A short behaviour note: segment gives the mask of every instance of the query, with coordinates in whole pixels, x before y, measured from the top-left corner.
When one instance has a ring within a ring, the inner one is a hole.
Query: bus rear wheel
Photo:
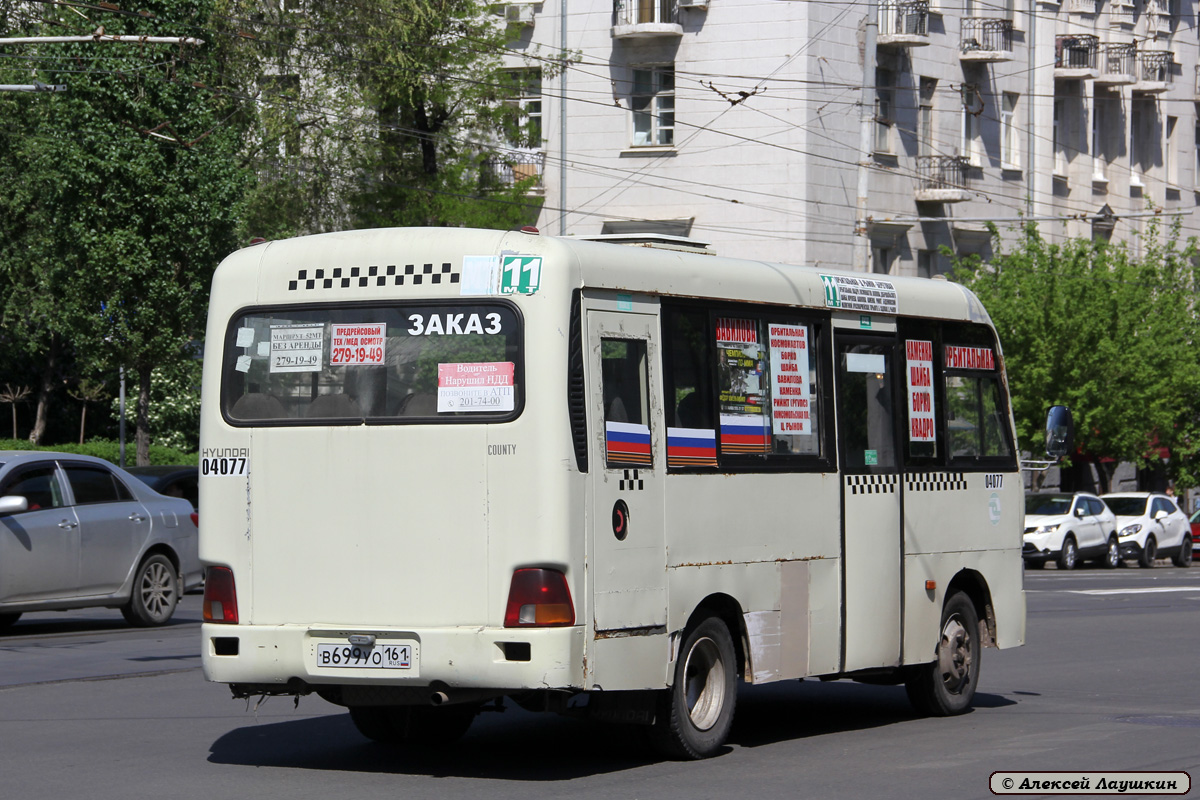
[[[351,719],[359,732],[372,741],[387,744],[447,745],[459,740],[469,729],[478,711],[478,706],[474,704],[458,704],[438,707],[414,706],[361,706],[349,708]]]
[[[933,663],[916,667],[906,684],[906,690],[911,703],[919,713],[932,716],[950,716],[965,713],[972,703],[978,681],[981,653],[978,616],[972,602],[964,593],[957,592],[946,600],[941,619],[941,631]]]
[[[668,757],[680,759],[700,759],[715,755],[723,745],[731,727],[736,703],[738,670],[735,650],[728,626],[719,618],[709,617],[687,633],[676,662],[673,686],[662,693],[655,721],[650,730],[652,742],[659,751]]]

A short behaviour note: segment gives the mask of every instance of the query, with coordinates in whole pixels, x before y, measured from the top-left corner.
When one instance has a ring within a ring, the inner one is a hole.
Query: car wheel
[[[479,710],[479,705],[470,703],[441,706],[387,706],[353,707],[349,709],[351,719],[360,733],[371,740],[384,744],[445,745],[457,741],[467,732]]]
[[[1157,555],[1157,546],[1155,537],[1151,534],[1147,539],[1138,561],[1139,566],[1143,568],[1152,568]]]
[[[1039,570],[1045,567],[1045,560],[1026,560],[1025,563],[1026,567]]]
[[[1184,537],[1177,554],[1173,557],[1172,561],[1175,566],[1183,568],[1190,567],[1193,557],[1193,542],[1190,533],[1186,533]]]
[[[964,593],[958,591],[946,600],[942,615],[941,631],[935,651],[935,661],[916,667],[904,686],[910,701],[919,713],[934,716],[949,716],[964,713],[971,705],[976,689],[980,668],[979,620],[974,605]]]
[[[1116,536],[1111,536],[1108,541],[1107,548],[1104,555],[1100,560],[1100,565],[1105,568],[1115,568],[1119,566],[1121,560],[1118,540]]]
[[[4,614],[0,614],[0,631],[6,630],[14,625],[21,616],[21,613],[6,613]]]
[[[1061,551],[1057,560],[1058,568],[1062,570],[1071,570],[1075,568],[1077,562],[1078,554],[1077,546],[1073,536],[1068,535],[1064,540]]]
[[[681,759],[699,759],[714,755],[724,743],[732,724],[736,703],[738,668],[733,642],[728,627],[721,619],[709,617],[686,634],[675,666],[674,685],[662,693],[658,713],[649,733],[654,746],[666,756]]]
[[[180,579],[170,560],[164,555],[156,554],[144,559],[136,574],[129,602],[121,610],[123,615],[130,624],[140,627],[150,627],[165,624],[171,617],[177,605],[180,594]]]

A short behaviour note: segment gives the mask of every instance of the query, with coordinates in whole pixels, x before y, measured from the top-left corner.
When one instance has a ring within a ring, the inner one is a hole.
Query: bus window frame
[[[225,423],[236,428],[275,428],[330,427],[349,428],[365,426],[377,427],[414,425],[497,424],[512,422],[522,415],[526,401],[525,358],[525,319],[518,305],[507,299],[490,296],[471,296],[466,298],[446,297],[270,304],[258,304],[240,307],[229,315],[220,355],[220,412]],[[513,343],[516,349],[513,383],[517,390],[513,411],[498,414],[488,413],[440,418],[434,417],[406,417],[400,416],[287,418],[264,420],[243,420],[231,417],[228,410],[232,407],[231,380],[235,359],[226,359],[227,355],[237,349],[236,340],[240,320],[253,315],[266,313],[277,314],[316,309],[354,310],[385,307],[392,309],[424,307],[482,306],[503,306],[513,313],[517,327]]]
[[[940,325],[941,341],[935,351],[938,390],[941,394],[944,411],[939,414],[945,464],[949,469],[965,472],[978,472],[1015,471],[1018,467],[1016,444],[1011,424],[1011,405],[998,338],[992,329],[980,323],[946,321]],[[949,377],[979,378],[984,377],[992,378],[999,387],[998,398],[1001,405],[997,412],[1002,423],[1001,428],[1009,452],[1008,456],[954,456],[950,449],[948,430],[948,407],[946,384]],[[945,353],[948,346],[986,347],[992,350],[995,366],[992,370],[970,369],[949,369],[945,367]]]
[[[811,309],[737,302],[678,299],[664,296],[660,298],[661,349],[663,368],[663,401],[673,397],[675,391],[674,350],[668,329],[671,314],[677,310],[707,313],[706,358],[710,371],[710,407],[717,444],[717,466],[671,466],[667,461],[667,474],[693,474],[779,472],[804,473],[834,472],[838,469],[837,441],[834,433],[832,358],[832,323],[830,313]],[[818,384],[816,418],[821,454],[722,454],[720,447],[719,383],[716,366],[715,330],[718,317],[750,317],[760,324],[802,324],[810,327],[816,345],[813,349]]]

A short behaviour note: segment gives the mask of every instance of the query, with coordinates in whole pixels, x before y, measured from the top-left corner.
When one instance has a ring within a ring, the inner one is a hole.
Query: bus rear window
[[[502,421],[516,417],[522,407],[521,321],[516,311],[507,303],[478,304],[313,306],[247,310],[231,322],[224,345],[222,400],[224,417],[233,424],[352,424],[450,421],[465,422]]]

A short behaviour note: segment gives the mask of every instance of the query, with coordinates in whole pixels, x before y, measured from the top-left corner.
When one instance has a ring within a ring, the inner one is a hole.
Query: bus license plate
[[[316,657],[318,668],[412,669],[413,664],[411,644],[379,644],[369,647],[328,643],[318,643]]]

